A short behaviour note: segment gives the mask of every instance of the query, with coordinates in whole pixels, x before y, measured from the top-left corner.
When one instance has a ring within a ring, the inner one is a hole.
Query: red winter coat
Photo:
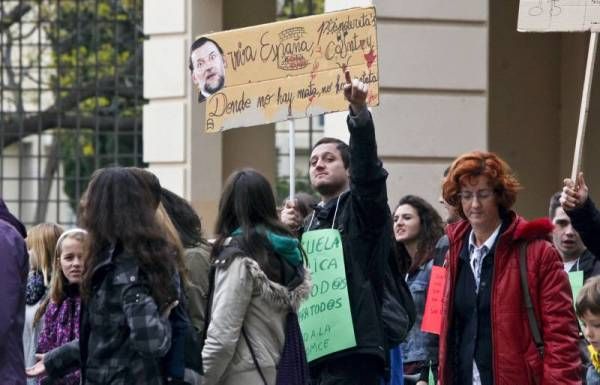
[[[570,385],[581,384],[581,363],[577,345],[578,333],[570,286],[559,255],[552,245],[544,239],[552,229],[552,224],[546,219],[529,222],[511,212],[509,227],[499,237],[494,257],[491,300],[492,357],[494,385]],[[448,226],[450,245],[448,256],[448,280],[443,310],[444,316],[440,338],[439,355],[439,385],[464,385],[452,383],[454,368],[448,365],[448,338],[451,325],[454,287],[457,274],[459,254],[471,229],[467,220]],[[527,256],[528,282],[533,304],[544,342],[545,354],[543,360],[536,349],[528,321],[528,316],[523,300],[519,272],[519,245],[524,238],[528,241]]]

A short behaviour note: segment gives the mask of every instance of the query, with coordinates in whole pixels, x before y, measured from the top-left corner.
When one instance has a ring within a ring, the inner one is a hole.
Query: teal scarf
[[[276,253],[284,258],[287,262],[293,266],[298,266],[302,264],[302,256],[299,249],[299,241],[295,238],[274,233],[270,231],[266,231],[266,235],[268,240]],[[235,236],[242,235],[242,230],[238,228],[230,235]],[[259,232],[264,233],[265,231],[261,229]]]

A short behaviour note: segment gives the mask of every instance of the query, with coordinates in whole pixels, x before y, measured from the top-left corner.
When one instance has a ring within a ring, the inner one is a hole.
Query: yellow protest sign
[[[206,132],[217,132],[231,128],[248,126],[348,109],[343,97],[343,86],[345,82],[343,68],[347,68],[351,74],[369,85],[368,105],[374,106],[379,104],[379,82],[375,8],[352,8],[352,9],[216,33],[199,37],[193,44],[190,51],[190,68],[195,88],[199,91],[199,101],[206,103],[205,122]]]

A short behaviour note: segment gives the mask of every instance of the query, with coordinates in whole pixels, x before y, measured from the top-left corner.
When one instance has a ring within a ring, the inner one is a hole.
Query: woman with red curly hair
[[[448,279],[439,349],[439,381],[441,385],[520,385],[581,384],[581,366],[577,345],[577,329],[568,280],[558,253],[547,240],[552,224],[546,219],[528,222],[511,210],[516,198],[520,185],[507,164],[495,154],[477,151],[465,154],[455,160],[443,185],[444,200],[456,208],[463,220],[447,227],[450,246],[445,263]],[[519,260],[522,244],[526,254],[526,278],[537,324],[543,343],[536,346],[523,294]]]

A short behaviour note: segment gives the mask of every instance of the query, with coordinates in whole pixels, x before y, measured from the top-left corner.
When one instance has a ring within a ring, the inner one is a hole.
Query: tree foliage
[[[111,164],[136,165],[141,163],[142,62],[142,0],[98,0],[24,1],[1,1],[0,8],[0,48],[5,72],[0,79],[3,92],[0,122],[3,146],[15,143],[32,134],[39,134],[51,129],[55,137],[54,144],[64,169],[65,190],[74,208],[93,170]]]

